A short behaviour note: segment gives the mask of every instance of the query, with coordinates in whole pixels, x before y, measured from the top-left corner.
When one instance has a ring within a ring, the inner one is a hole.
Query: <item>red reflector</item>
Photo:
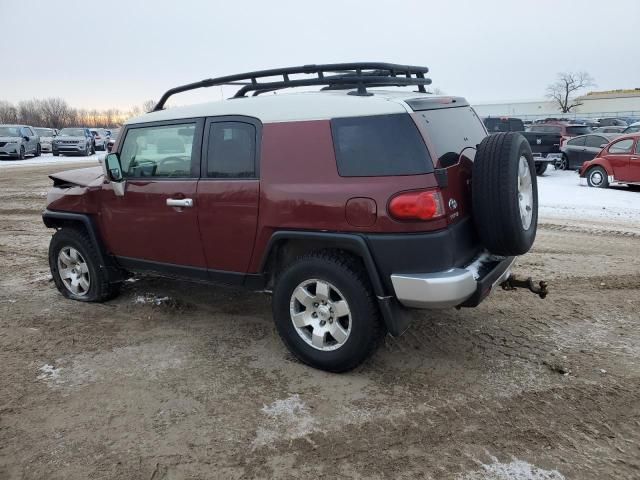
[[[441,217],[445,214],[444,210],[442,197],[440,191],[436,190],[430,190],[428,191],[419,191],[402,193],[392,198],[389,204],[389,212],[395,218],[401,220],[429,220]]]

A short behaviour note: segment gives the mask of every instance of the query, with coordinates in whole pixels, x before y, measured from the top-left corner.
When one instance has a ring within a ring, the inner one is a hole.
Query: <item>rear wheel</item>
[[[284,270],[277,280],[272,301],[273,314],[277,329],[286,346],[301,361],[316,368],[333,372],[343,372],[353,369],[368,357],[379,343],[383,330],[376,301],[366,276],[359,264],[349,256],[328,252],[317,252],[301,257]]]
[[[558,164],[558,169],[563,170],[567,170],[569,165],[568,157],[563,153],[561,158]]]
[[[71,299],[87,302],[101,302],[113,297],[118,293],[120,284],[109,284],[105,269],[101,268],[99,255],[92,241],[84,231],[72,228],[63,228],[55,233],[51,240],[49,248],[49,265],[55,285],[62,295]]]
[[[38,144],[35,152],[34,157],[38,157],[41,156],[41,146],[42,145]]]
[[[600,188],[605,188],[609,186],[608,176],[606,170],[600,166],[596,166],[588,170],[586,176],[588,185],[591,187]]]
[[[535,165],[529,144],[525,137],[516,132],[504,132],[485,137],[478,147],[473,167],[472,194],[474,223],[482,242],[489,251],[495,254],[507,256],[521,255],[527,252],[533,244],[537,232],[538,198]]]

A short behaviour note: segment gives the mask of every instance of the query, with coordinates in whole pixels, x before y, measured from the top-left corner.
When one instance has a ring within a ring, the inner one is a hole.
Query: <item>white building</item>
[[[546,99],[522,101],[487,103],[480,102],[473,105],[480,116],[515,116],[525,118],[533,118],[555,116],[607,117],[626,116],[640,116],[640,89],[632,90],[619,90],[604,92],[591,92],[578,99],[584,104],[573,108],[570,114],[562,114],[556,103]]]

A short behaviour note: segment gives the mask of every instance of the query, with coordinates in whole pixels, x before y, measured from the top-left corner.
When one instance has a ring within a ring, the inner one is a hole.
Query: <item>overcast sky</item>
[[[546,87],[560,71],[587,70],[596,80],[597,90],[640,87],[640,1],[589,0],[483,1],[374,1],[186,0],[30,1],[0,0],[0,16],[3,20],[0,41],[0,100],[17,101],[30,98],[63,97],[73,106],[87,108],[125,108],[159,96],[170,87],[214,76],[259,69],[302,64],[350,61],[382,61],[429,66],[434,85],[448,94],[465,96],[473,102],[542,98]],[[221,98],[219,87],[201,93],[182,95],[179,103]]]

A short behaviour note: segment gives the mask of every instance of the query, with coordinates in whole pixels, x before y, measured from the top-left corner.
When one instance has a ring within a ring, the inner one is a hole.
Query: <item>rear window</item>
[[[548,133],[561,134],[562,132],[562,128],[561,126],[549,125],[535,125],[531,127],[530,127],[529,131],[533,132],[544,133]]]
[[[567,125],[566,130],[567,135],[575,136],[588,134],[592,131],[590,127],[586,126],[568,126]]]
[[[391,176],[425,174],[433,172],[433,164],[422,137],[408,113],[359,117],[337,118],[330,121],[339,175],[347,177],[354,176]]]
[[[472,108],[467,106],[463,107],[445,108],[419,112],[418,118],[424,122],[430,141],[434,148],[441,166],[446,167],[456,163],[464,149],[464,155],[472,161],[475,157],[475,150],[486,134],[483,124]]]
[[[522,120],[515,118],[485,118],[484,123],[489,133],[503,132],[518,131],[524,131],[524,124]]]

